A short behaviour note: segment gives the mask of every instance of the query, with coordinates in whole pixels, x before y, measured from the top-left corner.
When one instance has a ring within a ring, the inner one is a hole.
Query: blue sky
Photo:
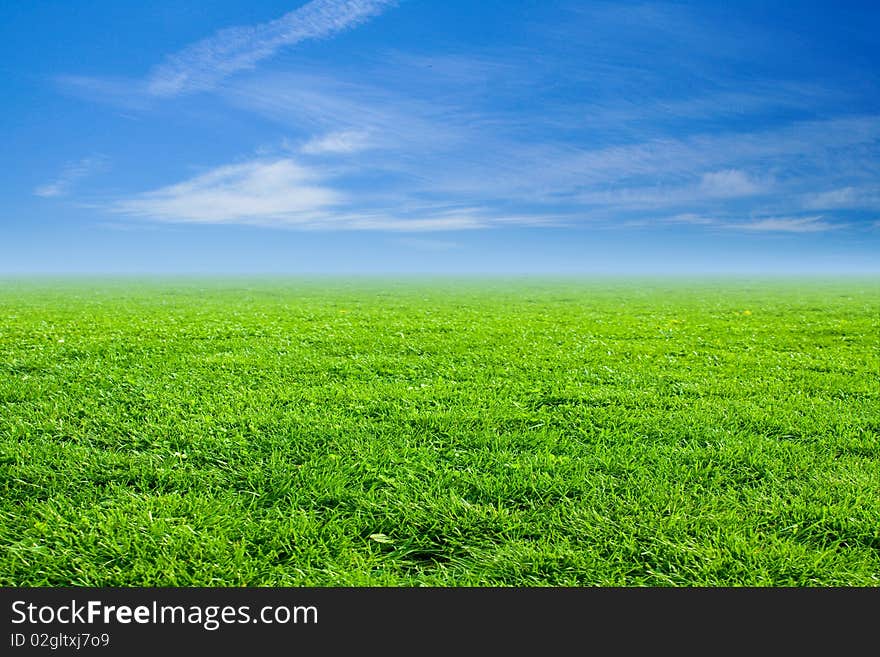
[[[0,5],[0,166],[0,273],[168,273],[880,273],[880,9],[876,3],[618,2],[366,0],[154,2],[28,0]]]

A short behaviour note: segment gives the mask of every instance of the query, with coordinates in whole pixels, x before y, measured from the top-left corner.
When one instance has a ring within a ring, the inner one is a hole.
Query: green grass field
[[[800,281],[484,281],[194,280],[2,281],[0,293],[0,585],[326,586],[749,585],[880,586],[880,285],[872,280]]]

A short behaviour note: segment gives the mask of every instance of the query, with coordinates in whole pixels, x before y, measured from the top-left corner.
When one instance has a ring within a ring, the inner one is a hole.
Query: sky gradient
[[[522,274],[880,273],[880,7],[875,3],[666,2],[349,0],[136,3],[32,0],[0,6],[0,127],[6,145],[0,152],[0,273],[441,273]]]

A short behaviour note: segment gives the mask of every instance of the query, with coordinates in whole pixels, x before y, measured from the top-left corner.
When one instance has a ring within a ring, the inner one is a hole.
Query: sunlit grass
[[[875,281],[366,281],[188,281],[149,283],[128,281],[0,282],[0,585],[880,585],[880,289]]]

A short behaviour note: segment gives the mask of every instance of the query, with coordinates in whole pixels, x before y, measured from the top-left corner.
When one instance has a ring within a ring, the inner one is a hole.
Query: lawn
[[[635,585],[880,586],[880,284],[874,279],[831,280],[303,280],[0,280],[0,585],[294,586],[539,586]]]

